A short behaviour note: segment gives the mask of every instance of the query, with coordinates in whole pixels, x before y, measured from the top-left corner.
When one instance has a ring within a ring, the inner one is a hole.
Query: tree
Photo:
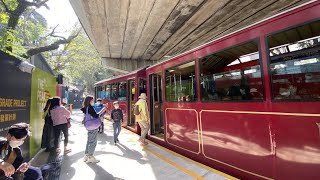
[[[26,58],[39,53],[53,50],[58,49],[60,45],[69,43],[78,35],[79,31],[75,31],[67,38],[60,36],[55,34],[55,27],[48,35],[44,36],[44,33],[47,33],[47,27],[45,19],[40,14],[36,12],[36,9],[44,6],[50,8],[45,4],[50,0],[0,0],[0,15],[1,19],[0,24],[3,25],[2,31],[0,31],[2,37],[2,41],[0,46],[1,50],[8,52],[12,52],[15,54],[21,55]],[[47,38],[51,38],[50,40],[43,38],[43,36]],[[49,44],[46,42],[50,42]]]

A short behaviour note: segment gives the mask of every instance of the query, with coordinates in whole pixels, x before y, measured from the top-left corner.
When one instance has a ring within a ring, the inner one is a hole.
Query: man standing
[[[139,142],[144,145],[145,145],[149,144],[146,142],[146,136],[148,132],[150,127],[149,122],[150,120],[148,108],[146,99],[147,99],[146,93],[141,93],[138,100],[135,105],[135,114],[136,120],[138,123],[141,129],[141,137],[139,138]],[[139,112],[136,113],[136,110],[137,111]]]
[[[96,112],[100,112],[104,107],[104,105],[102,103],[102,99],[98,98],[96,104],[95,102],[94,108]],[[105,112],[101,114],[100,113],[101,125],[99,128],[98,132],[102,134],[104,131],[104,118]]]

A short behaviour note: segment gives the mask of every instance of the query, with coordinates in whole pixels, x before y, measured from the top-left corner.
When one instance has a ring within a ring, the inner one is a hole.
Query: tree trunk
[[[14,30],[18,24],[19,18],[26,9],[28,6],[28,4],[24,1],[20,1],[18,4],[17,8],[13,11],[10,14],[10,15],[8,23],[8,27],[9,29],[13,29]]]

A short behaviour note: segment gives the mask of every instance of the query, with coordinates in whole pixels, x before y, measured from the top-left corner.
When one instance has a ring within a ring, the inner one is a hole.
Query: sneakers
[[[83,159],[84,162],[87,162],[89,158],[89,155],[86,154]]]
[[[64,154],[67,154],[71,152],[72,150],[66,147],[64,149]]]
[[[97,159],[93,156],[88,156],[88,161],[87,159],[86,163],[98,163],[101,161]]]

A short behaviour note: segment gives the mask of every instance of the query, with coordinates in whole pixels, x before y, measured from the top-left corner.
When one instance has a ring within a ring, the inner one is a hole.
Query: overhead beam
[[[104,57],[100,60],[102,61],[102,66],[113,71],[121,72],[122,73],[127,73],[146,66],[156,63],[156,61],[152,61],[133,59],[124,59],[114,58]]]

